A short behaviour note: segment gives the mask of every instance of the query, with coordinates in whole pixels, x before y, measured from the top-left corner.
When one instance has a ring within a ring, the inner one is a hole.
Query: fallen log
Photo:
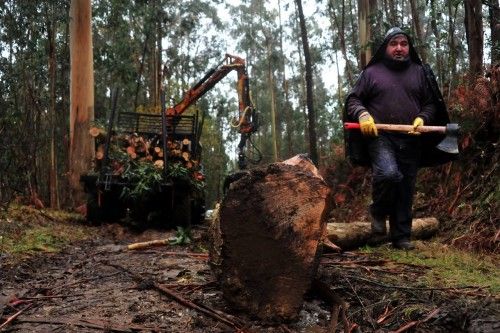
[[[350,223],[327,223],[327,236],[329,240],[333,242],[344,250],[354,249],[366,245],[378,245],[390,241],[389,236],[374,236],[371,231],[371,226],[369,222],[352,222]],[[417,239],[425,239],[430,237],[437,233],[439,225],[437,218],[429,217],[425,218],[414,219],[412,223],[412,238]],[[387,230],[389,230],[389,226],[387,223]]]
[[[128,250],[135,250],[148,248],[154,246],[164,246],[169,244],[169,240],[167,239],[157,239],[159,240],[154,240],[143,242],[141,242],[130,244],[127,247]]]
[[[210,263],[221,284],[224,298],[234,307],[269,322],[292,320],[296,318],[303,302],[303,298],[317,272],[319,255],[318,247],[326,227],[327,198],[330,190],[308,158],[297,156],[282,163],[275,163],[263,168],[241,173],[229,186],[225,197],[211,226],[212,236],[212,247],[210,253]]]

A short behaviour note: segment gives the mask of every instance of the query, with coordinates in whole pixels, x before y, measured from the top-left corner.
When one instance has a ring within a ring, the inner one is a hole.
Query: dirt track
[[[207,263],[205,229],[198,229],[193,232],[195,240],[190,246],[167,246],[135,251],[126,250],[126,245],[134,242],[173,237],[173,232],[151,230],[138,234],[116,225],[100,227],[94,240],[68,247],[58,254],[42,254],[11,267],[1,262],[0,291],[0,324],[20,310],[26,309],[3,329],[7,332],[236,332],[240,326],[242,332],[327,332],[332,306],[322,301],[318,295],[308,295],[298,322],[267,326],[229,308],[225,304]],[[485,294],[484,290],[466,289],[459,290],[418,288],[405,285],[425,272],[425,267],[401,265],[357,253],[323,255],[320,276],[321,281],[328,283],[350,306],[346,312],[352,332],[386,332],[408,327],[401,331],[431,332],[493,332],[498,329],[499,302]],[[206,311],[196,310],[162,293],[157,287],[170,291]],[[235,325],[211,317],[206,313],[213,313]],[[143,280],[139,281],[124,270],[140,275]],[[344,328],[340,318],[337,332]]]

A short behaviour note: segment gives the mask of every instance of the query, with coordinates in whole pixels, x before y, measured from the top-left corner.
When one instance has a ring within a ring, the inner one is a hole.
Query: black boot
[[[377,216],[373,214],[370,214],[371,220],[371,228],[372,234],[379,235],[387,235],[386,218],[385,216]]]
[[[405,239],[403,239],[399,240],[393,241],[393,247],[397,249],[410,250],[416,249],[415,248],[415,247],[409,240]]]

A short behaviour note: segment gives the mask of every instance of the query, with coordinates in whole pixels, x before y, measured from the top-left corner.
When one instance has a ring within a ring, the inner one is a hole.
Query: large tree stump
[[[371,224],[368,222],[352,222],[348,223],[327,223],[327,235],[328,239],[340,247],[344,250],[354,249],[366,245],[376,245],[390,241],[389,236],[388,235],[378,236],[373,235],[371,231]],[[413,219],[412,224],[412,238],[417,239],[425,239],[430,237],[437,233],[439,226],[438,220],[433,217]],[[389,225],[387,222],[387,230],[389,230]]]
[[[220,281],[224,297],[233,307],[246,311],[264,321],[286,321],[296,318],[303,302],[303,297],[317,272],[319,260],[318,245],[326,228],[326,206],[329,189],[311,162],[303,157],[298,156],[282,163],[274,163],[263,169],[256,169],[240,174],[241,178],[231,183],[224,199],[220,206],[219,215],[214,218],[211,229],[214,234],[211,252],[211,264]]]

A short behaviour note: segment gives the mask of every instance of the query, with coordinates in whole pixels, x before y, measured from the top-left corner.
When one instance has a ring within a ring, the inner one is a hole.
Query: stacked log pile
[[[163,169],[164,165],[164,152],[162,146],[161,135],[140,135],[136,133],[113,133],[110,141],[109,158],[109,164],[112,168],[114,175],[120,175],[124,170],[124,164],[131,161],[142,162],[149,162],[159,169]],[[192,142],[187,138],[180,140],[167,140],[167,155],[170,162],[179,164],[188,169],[194,169],[199,165],[199,161],[192,156]],[[96,171],[101,170],[105,155],[106,132],[102,127],[95,126],[89,129],[89,134],[96,140],[95,167]]]

